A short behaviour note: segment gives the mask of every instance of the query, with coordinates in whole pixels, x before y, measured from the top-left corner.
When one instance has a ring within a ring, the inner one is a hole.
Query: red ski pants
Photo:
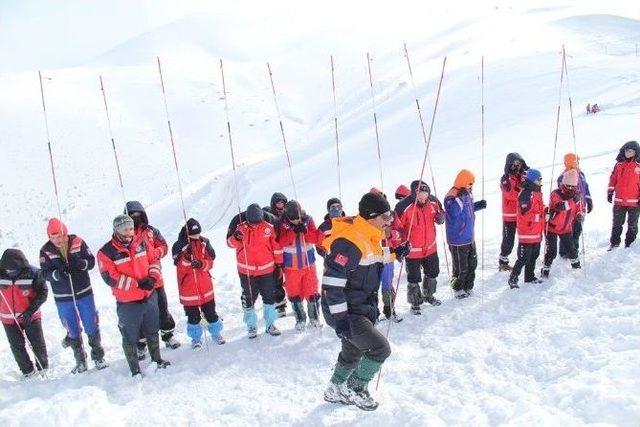
[[[306,268],[299,270],[286,268],[284,269],[285,283],[285,288],[289,299],[299,297],[307,300],[312,296],[318,295],[318,280],[314,263]]]

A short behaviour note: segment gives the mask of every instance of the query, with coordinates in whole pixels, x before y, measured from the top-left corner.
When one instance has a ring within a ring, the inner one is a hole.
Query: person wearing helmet
[[[250,339],[257,337],[257,317],[254,307],[257,296],[261,296],[263,304],[263,313],[266,333],[273,336],[281,335],[275,324],[277,316],[274,298],[275,279],[274,270],[276,266],[282,266],[283,259],[283,253],[277,241],[274,227],[265,220],[265,214],[258,204],[250,204],[245,212],[245,220],[238,225],[226,242],[229,247],[235,249],[238,269],[242,290],[241,300],[244,312],[244,319]]]

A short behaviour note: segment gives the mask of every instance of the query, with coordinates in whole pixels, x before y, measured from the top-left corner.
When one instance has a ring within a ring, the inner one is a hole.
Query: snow
[[[0,338],[0,421],[1,425],[121,424],[338,425],[637,425],[640,418],[640,293],[637,286],[639,246],[606,253],[611,214],[604,192],[617,150],[626,140],[637,139],[640,73],[635,53],[640,17],[632,2],[559,1],[478,2],[462,1],[418,7],[410,2],[389,5],[325,2],[309,5],[287,2],[272,4],[217,2],[126,2],[117,0],[109,8],[88,2],[7,4],[0,48],[0,143],[7,166],[0,168],[0,248],[20,247],[34,263],[45,238],[45,222],[55,211],[37,73],[42,70],[64,221],[96,251],[109,238],[111,219],[123,208],[98,80],[103,75],[127,198],[142,200],[152,221],[172,244],[183,221],[155,58],[161,59],[188,215],[199,219],[219,254],[214,268],[218,311],[224,319],[227,344],[192,353],[185,333],[186,319],[178,302],[174,268],[167,259],[163,265],[167,292],[182,348],[162,353],[173,365],[161,373],[149,366],[142,381],[131,380],[122,354],[113,297],[95,270],[92,275],[109,369],[71,376],[72,354],[59,346],[64,333],[52,300],[42,307],[51,368],[49,380],[21,380],[5,338]],[[402,278],[398,310],[406,319],[390,328],[392,355],[384,365],[379,388],[372,391],[382,405],[373,413],[327,404],[321,398],[339,350],[339,341],[329,327],[301,334],[294,332],[292,316],[277,322],[284,335],[246,340],[233,252],[223,243],[226,226],[238,208],[230,161],[218,60],[224,59],[231,124],[236,150],[241,208],[254,201],[266,204],[274,190],[293,196],[265,62],[272,67],[299,196],[306,211],[321,220],[327,199],[338,194],[329,57],[335,58],[344,206],[352,214],[362,193],[380,184],[365,53],[371,53],[387,195],[418,176],[424,148],[415,106],[417,96],[428,127],[443,56],[449,56],[430,154],[439,195],[446,193],[459,169],[468,167],[481,177],[479,63],[485,55],[486,159],[485,265],[478,272],[474,297],[461,301],[452,299],[442,247],[438,295],[444,304],[415,318],[408,311]],[[500,242],[500,193],[497,187],[506,152],[517,151],[543,173],[546,197],[551,176],[558,177],[564,152],[573,151],[566,89],[563,93],[559,140],[553,167],[553,148],[562,44],[566,43],[578,149],[594,198],[595,208],[585,224],[586,257],[581,272],[556,259],[548,282],[511,291],[495,268]],[[405,40],[411,55],[416,87],[413,91],[402,51]],[[584,106],[597,101],[604,111],[587,117]]]

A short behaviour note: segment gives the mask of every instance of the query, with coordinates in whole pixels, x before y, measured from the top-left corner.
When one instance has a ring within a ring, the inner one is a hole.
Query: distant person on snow
[[[524,159],[519,154],[514,152],[507,155],[504,168],[504,174],[500,181],[500,186],[502,194],[502,220],[503,220],[501,249],[499,260],[499,271],[510,271],[509,258],[514,246],[515,241],[518,199],[520,192],[523,187],[524,179],[524,175],[528,167]]]
[[[257,336],[257,316],[254,308],[255,300],[259,294],[262,298],[266,333],[275,336],[282,334],[275,325],[275,321],[278,316],[276,311],[274,297],[274,289],[276,285],[274,271],[277,266],[282,267],[283,260],[282,251],[277,241],[274,227],[265,220],[265,213],[258,204],[250,204],[246,211],[246,220],[240,223],[227,241],[229,247],[235,249],[238,269],[242,290],[241,300],[244,312],[244,321],[248,331],[248,336],[251,340]]]
[[[151,359],[156,363],[158,368],[166,368],[170,363],[161,358],[159,339],[159,322],[158,293],[155,285],[161,277],[159,258],[152,253],[153,248],[147,239],[136,239],[133,218],[123,214],[113,219],[113,237],[98,252],[99,267],[102,278],[111,289],[116,301],[118,321],[118,326],[121,333],[123,350],[132,375],[141,376],[137,346],[141,336],[145,337]]]
[[[306,214],[297,201],[291,199],[285,204],[284,213],[280,218],[276,228],[277,240],[283,252],[284,282],[286,293],[292,306],[296,320],[295,329],[300,332],[305,329],[308,314],[310,327],[319,327],[319,303],[318,282],[315,264],[315,245],[322,241],[323,235],[316,227],[312,217]],[[306,314],[303,304],[305,300],[307,304],[307,312]]]
[[[629,141],[622,146],[616,159],[617,162],[610,176],[607,199],[609,203],[613,203],[613,223],[610,241],[610,250],[619,247],[624,223],[627,219],[627,232],[625,238],[625,247],[629,247],[635,241],[638,230],[638,220],[640,213],[640,145],[635,141]]]
[[[424,182],[416,180],[411,183],[411,195],[400,201],[394,209],[398,217],[402,233],[402,240],[408,240],[411,246],[411,251],[406,259],[407,279],[407,298],[413,314],[421,315],[421,303],[426,302],[437,307],[442,302],[434,297],[437,287],[437,278],[439,274],[439,261],[436,240],[436,224],[442,224],[445,220],[445,215],[440,202],[435,196],[431,195],[429,186]],[[420,286],[422,281],[422,293]]]
[[[323,238],[327,238],[331,235],[332,223],[332,218],[339,218],[345,216],[343,209],[342,202],[337,197],[331,197],[327,202],[327,213],[324,218],[324,221],[318,226],[318,230],[323,234]],[[326,254],[326,249],[322,245],[322,241],[316,246],[316,250],[320,256],[324,258]]]
[[[283,193],[276,192],[271,196],[270,205],[262,208],[266,214],[264,219],[275,227],[284,214],[284,209],[288,199]],[[276,280],[276,284],[274,290],[275,305],[279,317],[286,317],[286,294],[284,284],[284,271],[279,267],[275,267],[274,274]]]
[[[591,108],[591,113],[595,114],[601,111],[600,107],[596,104],[594,103]]]
[[[588,183],[587,183],[585,175],[580,168],[579,161],[579,157],[574,153],[567,153],[564,157],[565,171],[558,178],[557,182],[559,187],[562,183],[564,174],[571,170],[577,171],[579,179],[576,191],[580,196],[580,204],[582,215],[574,219],[572,226],[572,243],[578,253],[579,252],[580,242],[580,238],[582,231],[582,226],[583,222],[586,218],[586,214],[592,213],[593,208],[593,204]],[[559,246],[559,255],[563,258],[570,258],[568,254],[570,249],[561,239]]]
[[[325,321],[333,328],[341,341],[342,347],[329,384],[324,393],[324,399],[329,402],[356,406],[365,410],[375,410],[379,404],[369,395],[368,385],[391,352],[389,343],[383,334],[374,326],[378,317],[378,290],[380,286],[382,268],[385,257],[381,244],[385,227],[389,227],[393,219],[388,202],[381,196],[368,192],[360,199],[358,216],[334,219],[332,235],[324,241],[329,250],[324,263],[324,273],[322,279],[322,308]],[[408,254],[409,245],[401,245],[395,255],[400,259]]]
[[[542,182],[542,177],[539,171],[535,169],[528,169],[525,173],[525,181],[518,197],[517,216],[518,246],[517,252],[518,258],[511,272],[508,282],[511,289],[519,288],[518,279],[524,266],[525,272],[524,283],[541,283],[542,281],[535,276],[535,265],[540,252],[540,247],[543,235],[545,223],[545,208],[541,192]]]
[[[444,202],[446,213],[446,228],[447,240],[452,257],[452,264],[453,268],[451,281],[456,299],[469,297],[474,286],[475,272],[477,265],[477,256],[474,227],[475,219],[475,212],[486,208],[486,200],[474,202],[473,195],[473,186],[475,179],[473,173],[463,168],[456,176],[454,185],[445,197]]]
[[[76,235],[68,234],[67,227],[58,218],[50,218],[47,227],[47,233],[49,240],[40,250],[40,266],[46,279],[50,283],[59,317],[66,331],[66,335],[62,341],[63,348],[72,347],[76,365],[71,372],[75,374],[87,371],[87,362],[81,335],[83,325],[88,338],[88,342],[91,349],[91,357],[97,369],[105,369],[108,365],[104,360],[105,352],[101,344],[101,338],[97,311],[95,305],[89,272],[95,265],[95,258],[84,241]]]
[[[201,224],[191,217],[179,233],[178,239],[172,246],[173,261],[177,268],[177,279],[180,301],[187,317],[187,335],[192,339],[192,349],[197,350],[202,347],[202,329],[201,322],[202,314],[208,323],[207,329],[213,339],[219,344],[225,344],[225,340],[221,335],[223,324],[217,313],[213,285],[213,281],[210,271],[213,267],[216,254],[209,240],[201,235]]]
[[[176,340],[173,334],[175,327],[175,322],[168,310],[168,302],[161,271],[161,258],[165,257],[168,253],[168,244],[158,229],[150,225],[148,219],[145,209],[139,201],[129,201],[126,204],[124,213],[128,215],[133,219],[135,228],[135,240],[144,239],[147,243],[148,252],[152,258],[160,267],[159,276],[155,284],[157,295],[159,312],[160,332],[162,338],[167,348],[176,349],[180,346],[180,342]],[[145,354],[145,342],[143,337],[138,345],[138,357],[144,360]]]
[[[44,276],[38,269],[30,265],[23,253],[17,249],[6,249],[0,259],[0,320],[3,325],[14,358],[24,376],[29,377],[40,371],[48,369],[48,356],[42,328],[40,306],[46,301],[48,293]],[[25,335],[29,341],[35,354],[35,367],[26,349]]]
[[[573,225],[576,221],[581,222],[584,218],[584,214],[581,203],[581,197],[577,190],[579,181],[578,173],[574,168],[562,174],[562,182],[559,187],[551,192],[549,206],[549,218],[546,233],[546,248],[544,258],[544,264],[541,271],[542,278],[549,278],[550,267],[557,254],[558,248],[558,239],[567,249],[572,268],[577,269],[581,268],[577,249],[573,242]]]
[[[586,113],[589,114],[592,112],[591,108],[591,104],[587,104],[586,109]]]

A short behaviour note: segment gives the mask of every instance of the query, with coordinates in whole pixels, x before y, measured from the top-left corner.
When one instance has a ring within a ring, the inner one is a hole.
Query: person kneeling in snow
[[[59,317],[67,333],[62,342],[63,348],[71,347],[77,365],[70,371],[74,374],[83,372],[87,370],[86,354],[83,347],[81,322],[88,337],[88,342],[91,349],[91,356],[97,369],[103,369],[108,366],[104,359],[105,352],[101,344],[101,338],[98,321],[98,314],[95,305],[89,272],[95,265],[95,258],[84,241],[76,235],[68,235],[67,227],[57,218],[51,218],[48,223],[47,232],[49,240],[40,250],[40,266],[46,279],[50,283]]]
[[[209,240],[201,235],[201,226],[197,220],[190,218],[180,232],[177,240],[172,247],[173,261],[177,268],[177,280],[179,292],[179,297],[188,320],[187,329],[187,334],[192,340],[192,348],[196,350],[201,348],[202,342],[201,312],[208,323],[208,330],[212,337],[219,345],[226,342],[221,333],[223,325],[216,311],[212,276],[209,272],[213,266],[216,254]]]
[[[550,195],[549,212],[550,216],[547,227],[546,234],[546,247],[543,266],[541,272],[541,276],[548,279],[551,265],[557,254],[558,248],[558,239],[560,240],[560,244],[565,246],[572,268],[577,269],[581,267],[576,246],[573,243],[573,227],[574,221],[581,221],[585,218],[582,209],[580,195],[577,191],[578,181],[578,172],[574,169],[565,172],[562,176],[562,183],[559,188],[554,190]]]
[[[141,336],[145,338],[152,361],[156,362],[158,368],[166,368],[170,363],[161,358],[159,338],[158,334],[160,326],[158,296],[155,286],[160,277],[160,268],[159,259],[150,253],[152,248],[146,239],[135,239],[134,222],[132,218],[123,214],[113,219],[113,237],[98,252],[99,267],[102,278],[111,289],[117,303],[118,325],[123,339],[122,345],[132,376],[141,375],[137,350],[137,344]]]
[[[541,192],[542,180],[540,172],[535,169],[528,169],[525,174],[524,186],[519,195],[518,200],[517,217],[518,247],[517,252],[518,258],[511,272],[508,282],[511,289],[518,288],[518,278],[523,267],[525,268],[525,283],[541,283],[541,280],[535,277],[535,264],[540,252],[540,246],[544,229],[545,221],[545,208]]]
[[[475,272],[477,265],[477,255],[474,234],[475,212],[486,208],[486,200],[481,200],[474,203],[473,199],[472,190],[475,179],[474,174],[464,168],[457,175],[453,186],[445,197],[444,202],[446,213],[446,228],[447,240],[452,257],[452,263],[453,267],[451,283],[455,293],[455,297],[459,299],[469,297],[474,286]]]
[[[282,334],[275,325],[275,321],[278,316],[275,305],[275,299],[276,279],[274,273],[275,266],[282,267],[282,250],[277,241],[274,227],[264,220],[265,214],[258,204],[250,204],[245,213],[246,221],[241,222],[227,240],[228,247],[235,249],[238,269],[242,290],[241,300],[244,311],[244,321],[248,330],[248,336],[251,340],[257,336],[257,317],[254,307],[257,296],[261,294],[263,305],[263,311],[266,333],[275,336]]]
[[[378,298],[384,254],[381,242],[384,237],[384,228],[390,226],[392,219],[389,203],[379,195],[366,193],[359,202],[359,216],[334,219],[332,235],[323,242],[330,250],[325,258],[322,282],[322,308],[326,323],[334,329],[343,344],[329,384],[324,393],[324,399],[330,403],[354,404],[363,410],[375,410],[379,404],[368,393],[367,386],[391,352],[388,340],[374,326],[378,316]],[[406,244],[398,247],[395,252],[397,259],[406,256],[411,247]]]
[[[40,307],[46,300],[48,292],[44,276],[39,270],[29,264],[24,254],[19,249],[6,249],[0,259],[0,318],[6,333],[12,353],[22,373],[26,377],[33,376],[36,372],[48,369],[48,357],[42,329]],[[25,347],[25,338],[28,339],[34,352],[36,370]]]

